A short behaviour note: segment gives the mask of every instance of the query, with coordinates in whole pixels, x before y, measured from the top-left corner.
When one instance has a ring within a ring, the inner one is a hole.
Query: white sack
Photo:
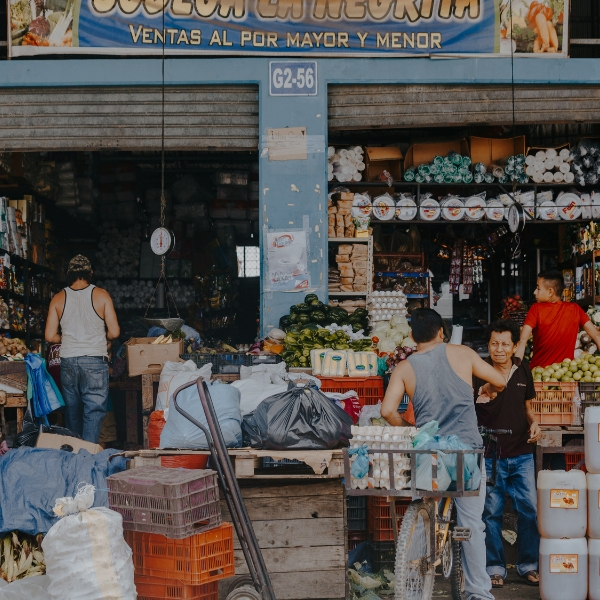
[[[212,362],[198,368],[192,359],[182,363],[181,362],[167,361],[162,370],[159,382],[158,392],[156,402],[156,410],[164,410],[169,407],[172,399],[173,393],[181,386],[202,377],[208,382],[210,382],[212,371]]]
[[[265,399],[273,395],[284,393],[288,389],[288,384],[279,385],[275,385],[269,382],[265,382],[259,379],[257,381],[254,377],[231,382],[231,386],[237,388],[240,393],[240,408],[242,417],[256,409],[259,404]]]
[[[93,505],[94,489],[92,485],[84,485],[78,492],[75,498],[62,498],[55,501],[54,513],[63,518],[50,529],[42,543],[46,564],[46,571],[50,581],[48,591],[52,600],[136,600],[137,596],[134,580],[134,570],[131,550],[123,538],[122,515],[104,507],[88,509],[84,507]]]
[[[27,577],[23,579],[15,581],[9,584],[0,577],[0,598],[3,600],[52,600],[47,589],[51,579],[45,574],[40,576]]]

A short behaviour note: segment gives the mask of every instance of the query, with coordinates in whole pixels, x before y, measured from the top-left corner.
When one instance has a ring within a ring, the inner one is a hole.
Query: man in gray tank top
[[[77,255],[70,261],[67,272],[68,287],[55,295],[50,303],[44,338],[50,343],[61,344],[61,384],[65,407],[65,426],[86,440],[97,444],[108,401],[108,340],[114,340],[121,334],[112,300],[108,292],[91,284],[93,272],[90,261],[82,255]]]
[[[443,322],[439,314],[431,309],[417,309],[411,315],[412,336],[417,345],[417,352],[395,367],[381,409],[381,415],[393,426],[404,426],[409,425],[398,412],[399,405],[406,391],[412,401],[416,426],[420,427],[433,419],[439,423],[439,435],[456,435],[465,443],[474,448],[483,448],[482,438],[479,433],[471,383],[474,376],[487,382],[482,388],[481,393],[493,398],[505,388],[506,382],[503,376],[468,347],[445,344]],[[466,600],[494,600],[491,590],[491,582],[486,570],[485,528],[482,519],[486,493],[484,472],[479,496],[456,499],[458,526],[471,528],[471,539],[462,543]]]

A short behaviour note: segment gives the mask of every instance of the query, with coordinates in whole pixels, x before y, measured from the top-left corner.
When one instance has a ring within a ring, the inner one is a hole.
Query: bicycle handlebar
[[[481,435],[508,435],[512,434],[512,430],[508,429],[493,429],[481,426],[478,428]]]

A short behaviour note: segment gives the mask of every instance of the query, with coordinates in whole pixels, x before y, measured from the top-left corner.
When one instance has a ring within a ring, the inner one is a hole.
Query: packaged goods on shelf
[[[408,182],[425,183],[470,183],[474,180],[470,168],[472,159],[468,156],[451,151],[445,156],[437,155],[429,162],[422,163],[406,169],[404,173],[404,180]]]
[[[535,148],[529,149],[526,159],[526,173],[534,183],[572,183],[574,179],[574,175],[570,172],[570,152],[569,152],[568,144],[563,147],[557,148],[537,149]]]
[[[333,146],[328,146],[328,181],[350,182],[351,181],[358,182],[362,180],[362,173],[367,165],[363,162],[364,150],[359,146],[353,146],[347,149],[340,149],[336,150]]]
[[[413,446],[413,438],[417,431],[414,427],[405,427],[353,426],[351,430],[353,437],[350,443],[351,449],[355,451],[364,446],[374,450],[382,449],[382,452],[368,455],[367,461],[372,464],[372,469],[364,469],[353,468],[355,461],[363,459],[364,464],[364,456],[357,454],[351,455],[351,488],[356,489],[365,489],[370,488],[391,489],[390,476],[390,471],[394,472],[394,489],[398,490],[407,488],[410,480],[410,460],[406,454],[394,454],[391,465],[389,455],[384,450],[410,450]]]
[[[417,205],[413,196],[409,194],[398,194],[396,197],[396,218],[403,221],[409,221],[416,218],[418,211]]]
[[[390,321],[395,315],[404,316],[407,314],[406,306],[407,300],[403,290],[383,291],[376,290],[372,294],[368,300],[369,319],[371,326],[380,321]]]
[[[568,160],[571,166],[571,172],[574,177],[574,183],[581,186],[592,185],[597,185],[600,178],[600,142],[595,140],[582,139],[570,152]]]
[[[101,228],[101,236],[98,250],[95,256],[95,274],[99,277],[113,277],[120,278],[129,277],[133,278],[139,276],[139,270],[141,235],[141,225],[137,224],[131,227],[119,228],[116,223],[104,222]]]
[[[337,250],[336,261],[340,278],[340,291],[345,292],[352,292],[367,293],[367,282],[369,265],[367,244],[362,243],[354,244],[340,244]]]

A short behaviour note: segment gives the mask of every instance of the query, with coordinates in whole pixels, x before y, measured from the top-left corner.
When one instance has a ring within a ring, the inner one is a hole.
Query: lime
[[[579,371],[573,374],[573,379],[577,381],[578,381],[582,379],[582,375]]]

